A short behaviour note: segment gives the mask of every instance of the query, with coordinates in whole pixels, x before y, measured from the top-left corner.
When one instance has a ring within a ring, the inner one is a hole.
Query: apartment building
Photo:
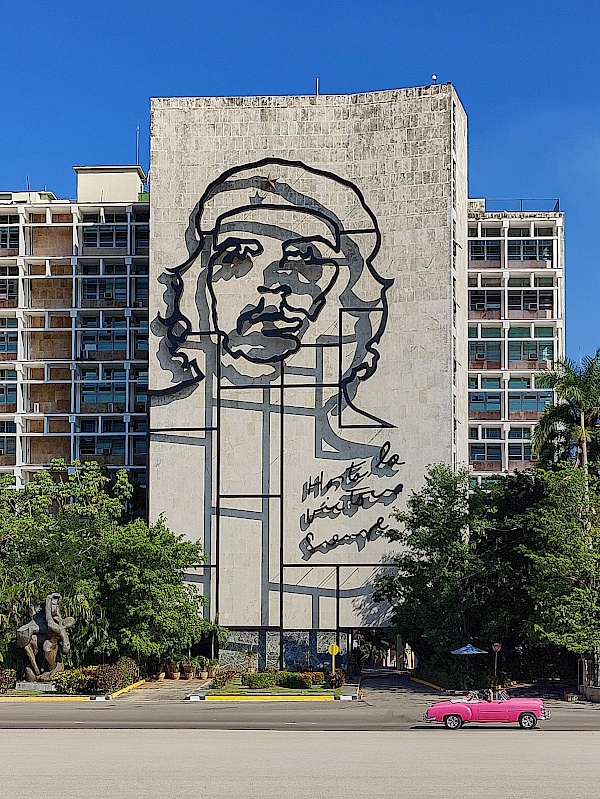
[[[490,474],[530,468],[532,464],[531,437],[534,426],[553,396],[551,392],[536,386],[536,374],[554,368],[555,362],[565,354],[564,321],[564,219],[557,202],[550,202],[551,210],[523,211],[526,206],[536,207],[534,201],[517,201],[517,211],[491,210],[485,199],[469,200],[468,221],[468,269],[469,423],[468,427],[470,468],[478,481]]]
[[[52,458],[95,460],[112,470],[126,466],[137,477],[142,488],[146,486],[147,420],[149,203],[143,170],[138,166],[74,167],[77,177],[77,201],[58,199],[51,191],[0,192],[0,473],[13,473],[18,487],[29,480],[32,474],[47,467]]]

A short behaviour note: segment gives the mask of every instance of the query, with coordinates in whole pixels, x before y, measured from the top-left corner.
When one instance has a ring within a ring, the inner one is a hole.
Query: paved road
[[[365,702],[348,702],[281,704],[187,702],[177,701],[177,694],[172,687],[166,686],[170,699],[154,699],[161,691],[132,692],[112,702],[24,703],[0,701],[0,729],[94,728],[99,729],[199,729],[226,730],[307,730],[349,731],[368,730],[412,731],[421,734],[430,728],[421,722],[422,714],[430,703],[439,699],[437,695],[396,675],[365,680]],[[552,714],[552,719],[539,725],[542,732],[573,730],[600,730],[600,705],[566,703],[550,699],[546,703]],[[482,725],[479,729],[489,732],[492,725]],[[499,725],[497,729],[505,731],[504,725]]]
[[[146,730],[22,730],[0,731],[0,794],[3,799],[22,799],[27,796],[55,795],[65,799],[104,799],[121,796],[130,799],[197,799],[198,795],[216,799],[277,797],[281,799],[313,799],[317,796],[333,799],[381,799],[382,795],[415,799],[482,799],[529,799],[540,796],[549,799],[597,795],[600,732],[566,732],[522,731],[518,729],[467,729],[455,733],[429,728],[423,731],[381,732]]]

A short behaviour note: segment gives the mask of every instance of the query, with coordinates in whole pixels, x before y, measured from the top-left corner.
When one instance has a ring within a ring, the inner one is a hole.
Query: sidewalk
[[[131,702],[139,702],[171,700],[182,700],[192,693],[196,693],[210,684],[211,680],[201,680],[197,679],[189,680],[165,680],[159,681],[148,681],[138,688],[128,693],[116,698],[116,702],[120,703]]]

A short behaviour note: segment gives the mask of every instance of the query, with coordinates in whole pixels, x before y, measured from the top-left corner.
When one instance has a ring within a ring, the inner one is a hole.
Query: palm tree
[[[589,460],[595,461],[600,454],[600,348],[593,356],[585,356],[578,367],[571,359],[558,360],[556,371],[539,374],[536,379],[536,387],[552,389],[555,393],[557,402],[547,406],[533,433],[533,450],[546,465],[562,460],[575,460],[587,473]]]

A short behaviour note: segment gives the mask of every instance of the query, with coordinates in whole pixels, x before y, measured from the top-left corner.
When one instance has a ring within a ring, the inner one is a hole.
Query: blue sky
[[[136,3],[125,0],[33,0],[26,4],[13,4],[0,31],[5,74],[0,85],[0,190],[23,190],[27,172],[33,189],[46,186],[60,196],[75,196],[73,164],[130,163],[135,160],[135,131],[138,120],[141,128],[141,164],[147,167],[149,96],[313,93],[315,76],[320,76],[322,93],[342,93],[428,84],[433,73],[456,86],[469,116],[470,195],[493,197],[558,197],[567,216],[567,349],[574,359],[600,346],[596,320],[600,294],[600,265],[597,258],[600,191],[600,97],[596,83],[600,34],[600,5],[593,0],[506,0],[500,3],[489,0],[232,0],[142,0]]]

